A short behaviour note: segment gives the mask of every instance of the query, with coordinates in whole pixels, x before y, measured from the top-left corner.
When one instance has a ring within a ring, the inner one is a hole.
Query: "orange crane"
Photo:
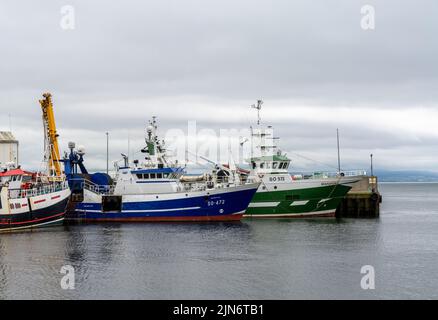
[[[60,160],[60,155],[58,141],[58,136],[56,129],[56,124],[54,115],[53,106],[50,93],[44,93],[43,95],[44,99],[39,101],[42,109],[43,115],[42,117],[44,126],[46,155],[46,159],[48,166],[48,172],[49,176],[61,177],[62,174]]]

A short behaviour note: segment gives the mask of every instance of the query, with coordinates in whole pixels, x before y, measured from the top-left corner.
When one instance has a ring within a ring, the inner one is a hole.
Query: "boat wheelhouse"
[[[22,183],[27,183],[31,181],[34,175],[34,173],[26,171],[24,171],[20,168],[10,168],[12,169],[7,169],[4,171],[0,173],[0,184],[4,184],[8,183],[11,185],[17,186],[21,186]]]
[[[135,168],[133,169],[129,168],[120,168],[118,174],[119,179],[118,179],[114,189],[114,193],[121,194],[156,193],[162,193],[177,192],[181,191],[179,180],[184,174],[184,169],[179,167],[153,168]]]
[[[283,155],[274,155],[270,156],[256,157],[250,159],[251,166],[252,170],[256,170],[260,173],[287,173],[290,165],[291,161],[290,159]]]

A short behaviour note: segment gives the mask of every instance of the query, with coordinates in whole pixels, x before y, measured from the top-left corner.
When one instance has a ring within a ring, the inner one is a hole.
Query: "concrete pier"
[[[375,176],[369,176],[364,178],[354,186],[342,201],[336,212],[336,218],[378,218],[380,215],[380,205],[382,201],[382,197],[378,190],[378,178]]]

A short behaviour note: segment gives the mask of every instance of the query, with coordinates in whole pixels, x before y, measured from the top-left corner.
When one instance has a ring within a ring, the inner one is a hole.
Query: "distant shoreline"
[[[379,184],[438,184],[438,181],[379,181]]]

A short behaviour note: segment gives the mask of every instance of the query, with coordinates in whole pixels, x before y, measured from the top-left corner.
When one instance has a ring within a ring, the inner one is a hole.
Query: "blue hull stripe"
[[[98,220],[101,219],[111,219],[151,217],[155,218],[164,217],[208,217],[234,215],[245,211],[257,189],[249,189],[208,196],[190,197],[178,199],[153,201],[135,202],[123,202],[121,212],[102,212],[102,207],[100,203],[81,203],[76,205],[76,209],[73,214],[77,216],[77,218]]]
[[[139,211],[131,210],[126,210],[125,212],[133,213],[150,212],[162,212],[179,211],[192,210],[201,209],[201,207],[193,207],[189,208],[182,208],[166,209],[148,210],[137,210]],[[100,212],[100,210],[86,210],[76,209],[79,211],[96,212]]]

